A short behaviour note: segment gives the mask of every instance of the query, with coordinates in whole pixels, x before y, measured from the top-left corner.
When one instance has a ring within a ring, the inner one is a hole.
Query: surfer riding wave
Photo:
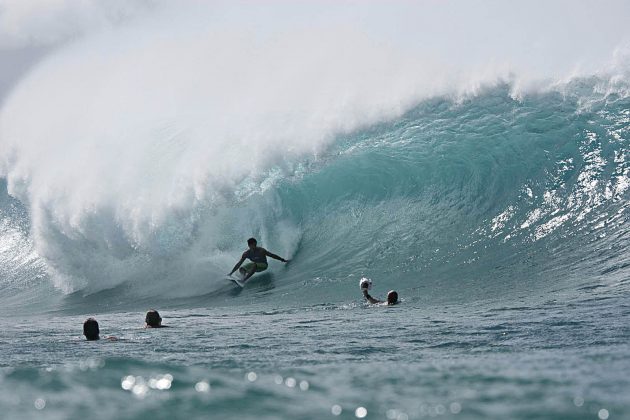
[[[268,251],[264,248],[257,246],[257,240],[254,238],[249,238],[247,242],[249,249],[245,251],[240,259],[228,275],[229,277],[238,269],[243,276],[243,283],[247,281],[254,273],[266,270],[268,266],[267,259],[267,255],[268,257],[287,263],[290,261]],[[242,267],[241,266],[247,258],[251,261]]]

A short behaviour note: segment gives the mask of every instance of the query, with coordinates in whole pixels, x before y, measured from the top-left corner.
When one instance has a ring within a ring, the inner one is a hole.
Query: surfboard
[[[229,276],[225,279],[232,282],[241,288],[245,287],[244,286],[244,283],[242,282],[243,278],[243,276],[239,273],[235,273],[231,276]]]
[[[228,280],[232,282],[238,286],[238,287],[243,288],[244,286],[244,284],[240,281],[234,278],[228,278]]]

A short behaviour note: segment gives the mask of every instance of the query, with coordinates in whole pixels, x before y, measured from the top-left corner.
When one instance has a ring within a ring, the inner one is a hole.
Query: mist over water
[[[287,34],[265,33],[269,46],[261,49],[259,35],[230,28],[205,27],[202,20],[186,15],[185,25],[174,32],[162,33],[164,18],[103,34],[69,45],[35,69],[13,94],[2,113],[3,162],[10,192],[29,205],[37,251],[50,262],[57,284],[67,291],[90,286],[86,278],[97,276],[97,290],[125,281],[117,267],[130,274],[135,266],[154,265],[152,255],[166,259],[190,250],[201,215],[220,210],[226,203],[243,202],[248,197],[272,186],[275,179],[292,175],[303,156],[317,156],[335,135],[400,113],[413,96],[399,78],[412,70],[387,53],[373,66],[366,39],[352,33],[340,38],[321,29]],[[218,251],[210,238],[200,251],[207,255]],[[86,272],[72,272],[67,266],[79,267]],[[210,273],[218,274],[221,270],[210,266]],[[322,49],[334,41],[334,49]],[[352,60],[344,55],[352,50]]]

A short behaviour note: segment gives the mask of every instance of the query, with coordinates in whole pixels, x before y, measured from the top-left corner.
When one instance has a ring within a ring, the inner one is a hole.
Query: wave
[[[496,87],[460,104],[443,98],[423,103],[400,119],[340,143],[336,160],[283,195],[285,206],[297,214],[304,228],[301,252],[314,256],[309,277],[319,276],[344,283],[348,274],[373,276],[428,300],[514,298],[555,290],[574,290],[578,284],[617,284],[627,273],[624,252],[627,228],[628,158],[628,97],[591,95],[588,110],[583,108],[585,97],[548,92],[514,100],[510,95],[510,85]],[[583,90],[586,80],[575,83]],[[326,269],[317,273],[322,260]]]
[[[39,307],[54,294],[52,309],[75,301],[129,303],[160,298],[176,303],[200,295],[212,302],[249,236],[256,236],[265,247],[294,260],[287,268],[274,267],[262,283],[282,290],[300,302],[346,300],[356,295],[356,279],[365,275],[412,298],[431,300],[519,299],[552,290],[574,290],[600,282],[622,281],[627,265],[624,259],[628,178],[628,55],[619,48],[605,71],[576,74],[565,80],[505,71],[505,67],[458,67],[424,52],[386,34],[376,38],[360,26],[328,21],[303,13],[297,24],[275,16],[280,10],[254,8],[251,16],[208,6],[214,20],[208,26],[206,5],[192,11],[159,13],[108,29],[68,42],[35,65],[5,99],[0,115],[0,232],[2,243],[0,276],[6,307]]]
[[[628,148],[630,98],[620,95],[591,93],[588,108],[584,108],[584,86],[594,80],[580,80],[562,90],[513,98],[511,85],[499,85],[460,102],[444,96],[427,100],[395,120],[339,136],[319,157],[274,165],[259,177],[248,176],[221,198],[211,197],[191,201],[190,208],[178,207],[151,225],[142,241],[133,242],[119,216],[108,206],[90,208],[70,223],[54,212],[59,211],[51,202],[35,213],[4,193],[2,238],[19,256],[3,252],[3,265],[17,272],[8,277],[27,279],[50,276],[66,293],[79,291],[82,296],[113,288],[116,300],[171,298],[205,295],[222,286],[221,275],[236,261],[247,237],[254,235],[270,250],[294,258],[288,269],[273,267],[275,285],[301,301],[347,299],[355,295],[356,279],[365,275],[379,280],[384,287],[399,288],[408,296],[438,301],[453,299],[511,299],[552,290],[575,290],[586,285],[619,283],[627,274],[627,196],[630,183]]]

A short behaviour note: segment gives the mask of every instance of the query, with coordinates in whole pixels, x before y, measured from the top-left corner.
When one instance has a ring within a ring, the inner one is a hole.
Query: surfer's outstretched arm
[[[244,254],[234,267],[228,275],[229,276],[233,274],[242,264],[245,260],[246,258]]]
[[[288,260],[287,260],[277,255],[270,252],[265,249],[265,252],[266,256],[270,257],[277,260],[287,263],[290,261]]]
[[[377,304],[382,303],[382,302],[370,296],[367,288],[363,288],[362,291],[365,298],[369,303],[373,304]]]

